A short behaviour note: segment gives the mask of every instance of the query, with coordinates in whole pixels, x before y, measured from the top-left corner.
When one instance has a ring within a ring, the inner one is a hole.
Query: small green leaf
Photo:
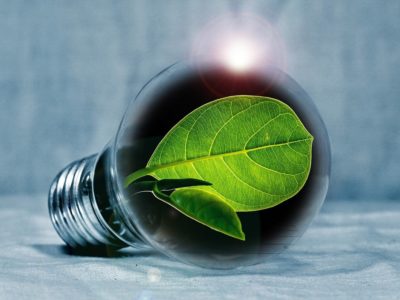
[[[162,200],[175,208],[187,216],[207,226],[212,229],[237,239],[241,240],[245,240],[245,235],[242,230],[240,219],[232,207],[225,203],[220,197],[213,193],[193,188],[186,188],[175,190],[168,196],[156,188],[153,193]]]
[[[208,186],[212,185],[212,184],[206,181],[197,179],[190,178],[186,178],[184,179],[163,179],[158,181],[157,184],[158,188],[163,191],[166,190],[171,190],[179,188],[187,187],[200,186]]]
[[[131,186],[135,192],[153,191],[154,195],[187,216],[215,230],[244,241],[245,236],[241,228],[241,223],[235,211],[219,197],[212,193],[185,187],[211,185],[211,183],[201,180],[189,178],[185,179],[178,179],[148,180],[136,181]],[[169,196],[163,191],[169,191],[174,190]]]
[[[150,180],[136,181],[130,185],[130,191],[134,193],[133,194],[146,191],[152,191],[157,180],[156,179],[154,180]]]
[[[144,180],[141,179],[134,182],[130,185],[130,189],[135,193],[149,191],[153,191],[156,184],[159,190],[164,191],[173,190],[178,188],[198,186],[208,186],[213,184],[206,181],[197,179],[190,178],[180,179],[166,179],[158,180],[149,176]]]

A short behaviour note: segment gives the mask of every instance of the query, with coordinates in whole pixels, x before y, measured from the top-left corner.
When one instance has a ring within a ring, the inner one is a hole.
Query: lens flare
[[[286,63],[284,46],[276,29],[265,19],[253,14],[244,13],[242,14],[227,14],[209,22],[194,38],[190,54],[191,59],[195,65],[199,65],[200,67],[206,63],[221,65],[225,66],[230,70],[236,73],[244,73],[248,71],[254,71],[269,68],[277,68],[285,71]]]
[[[254,44],[249,41],[242,39],[237,39],[230,42],[224,50],[221,56],[221,60],[232,70],[237,72],[241,72],[247,70],[253,66],[256,62],[258,58],[257,52]]]

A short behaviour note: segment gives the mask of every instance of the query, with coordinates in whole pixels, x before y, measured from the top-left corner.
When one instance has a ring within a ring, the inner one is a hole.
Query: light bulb
[[[217,65],[195,65],[189,62],[182,62],[169,67],[149,81],[142,89],[134,101],[130,103],[116,135],[100,153],[72,163],[59,173],[52,184],[49,194],[49,210],[51,219],[58,234],[70,247],[77,248],[99,247],[114,249],[130,246],[136,249],[152,247],[169,256],[187,263],[210,268],[233,268],[262,262],[285,249],[303,233],[323,203],[328,189],[330,166],[330,149],[328,136],[322,120],[314,104],[304,90],[289,76],[279,69],[267,68],[263,70],[248,69],[242,72],[236,72],[229,67]],[[210,229],[156,198],[151,191],[135,194],[123,184],[129,174],[144,167],[158,144],[173,126],[195,109],[211,101],[230,95],[261,95],[278,99],[291,107],[314,138],[312,153],[311,171],[306,183],[299,193],[288,200],[272,208],[252,212],[238,213],[246,238],[245,242]]]

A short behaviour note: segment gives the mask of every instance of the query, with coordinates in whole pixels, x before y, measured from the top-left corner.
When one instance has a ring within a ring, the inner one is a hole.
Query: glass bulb
[[[49,193],[49,208],[51,219],[58,234],[70,246],[75,248],[102,247],[109,249],[130,246],[136,249],[152,247],[165,254],[184,262],[208,268],[232,268],[254,264],[265,261],[288,247],[291,243],[302,235],[322,205],[328,189],[330,168],[330,146],[326,128],[313,102],[303,89],[290,77],[281,70],[269,68],[236,72],[217,64],[193,64],[189,62],[182,62],[169,67],[157,75],[144,86],[134,101],[130,103],[116,135],[101,153],[70,164],[55,178]],[[235,239],[213,230],[189,218],[172,207],[159,200],[150,192],[134,194],[124,186],[124,180],[129,174],[144,167],[158,144],[173,126],[192,111],[208,102],[230,95],[261,95],[279,99],[291,107],[314,138],[312,153],[312,164],[310,174],[304,187],[294,197],[272,208],[253,212],[238,213],[246,236],[245,241]]]

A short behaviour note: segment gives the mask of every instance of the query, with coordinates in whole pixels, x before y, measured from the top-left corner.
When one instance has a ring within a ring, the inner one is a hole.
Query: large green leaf
[[[145,168],[137,171],[127,177],[125,182],[126,186],[143,176],[150,175],[158,179],[194,178],[211,182],[213,186],[196,188],[210,191],[222,198],[236,211],[253,211],[273,207],[294,196],[305,184],[311,168],[312,137],[291,108],[279,100],[258,96],[233,96],[213,101],[200,107],[186,116],[171,129],[158,145]]]

